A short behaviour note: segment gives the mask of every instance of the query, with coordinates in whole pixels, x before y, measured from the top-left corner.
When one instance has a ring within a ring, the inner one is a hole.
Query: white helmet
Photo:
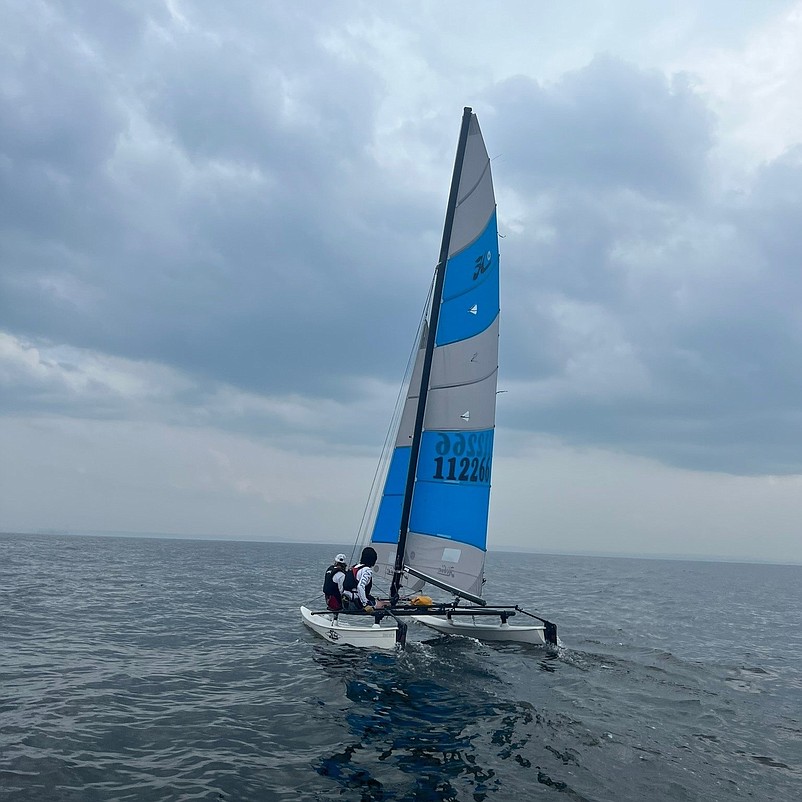
[[[335,564],[347,564],[347,559],[345,554],[341,553],[336,555],[335,560],[334,559]]]

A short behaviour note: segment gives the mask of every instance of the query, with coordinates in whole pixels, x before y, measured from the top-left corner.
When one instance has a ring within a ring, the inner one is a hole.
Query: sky
[[[493,163],[503,275],[499,394],[489,541],[490,548],[802,562],[802,2],[782,0],[507,2],[190,2],[186,0],[0,0],[0,481],[0,531],[132,532],[349,544],[354,541],[436,260],[462,107],[475,110]]]

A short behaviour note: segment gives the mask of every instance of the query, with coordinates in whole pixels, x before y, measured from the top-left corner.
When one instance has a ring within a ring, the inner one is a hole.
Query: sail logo
[[[492,262],[492,255],[491,251],[487,251],[486,253],[478,256],[475,260],[474,267],[473,280],[476,281],[480,275],[484,274],[490,266]]]
[[[437,571],[438,575],[451,578],[455,577],[454,567],[444,564],[443,563]]]

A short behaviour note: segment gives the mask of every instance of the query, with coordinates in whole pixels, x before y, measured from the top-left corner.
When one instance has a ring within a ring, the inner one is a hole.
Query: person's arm
[[[339,570],[334,576],[334,581],[337,586],[339,590],[341,595],[342,595],[345,577],[345,573]]]
[[[371,604],[370,600],[367,595],[366,590],[367,586],[372,579],[372,570],[369,566],[362,569],[361,574],[357,588],[359,598],[363,606]]]

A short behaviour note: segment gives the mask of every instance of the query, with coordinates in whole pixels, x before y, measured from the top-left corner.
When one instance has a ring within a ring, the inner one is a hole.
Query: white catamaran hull
[[[354,646],[359,647],[392,650],[396,649],[397,635],[397,624],[391,620],[385,625],[370,623],[374,620],[366,616],[342,616],[335,618],[334,614],[313,612],[303,605],[300,609],[304,623],[311,629],[326,640],[338,646]],[[352,624],[350,620],[357,619]]]
[[[546,643],[544,632],[545,628],[541,625],[524,625],[514,626],[507,623],[482,621],[478,621],[473,617],[448,618],[437,616],[415,616],[415,620],[443,634],[452,635],[460,635],[484,641],[525,643],[541,645]]]

